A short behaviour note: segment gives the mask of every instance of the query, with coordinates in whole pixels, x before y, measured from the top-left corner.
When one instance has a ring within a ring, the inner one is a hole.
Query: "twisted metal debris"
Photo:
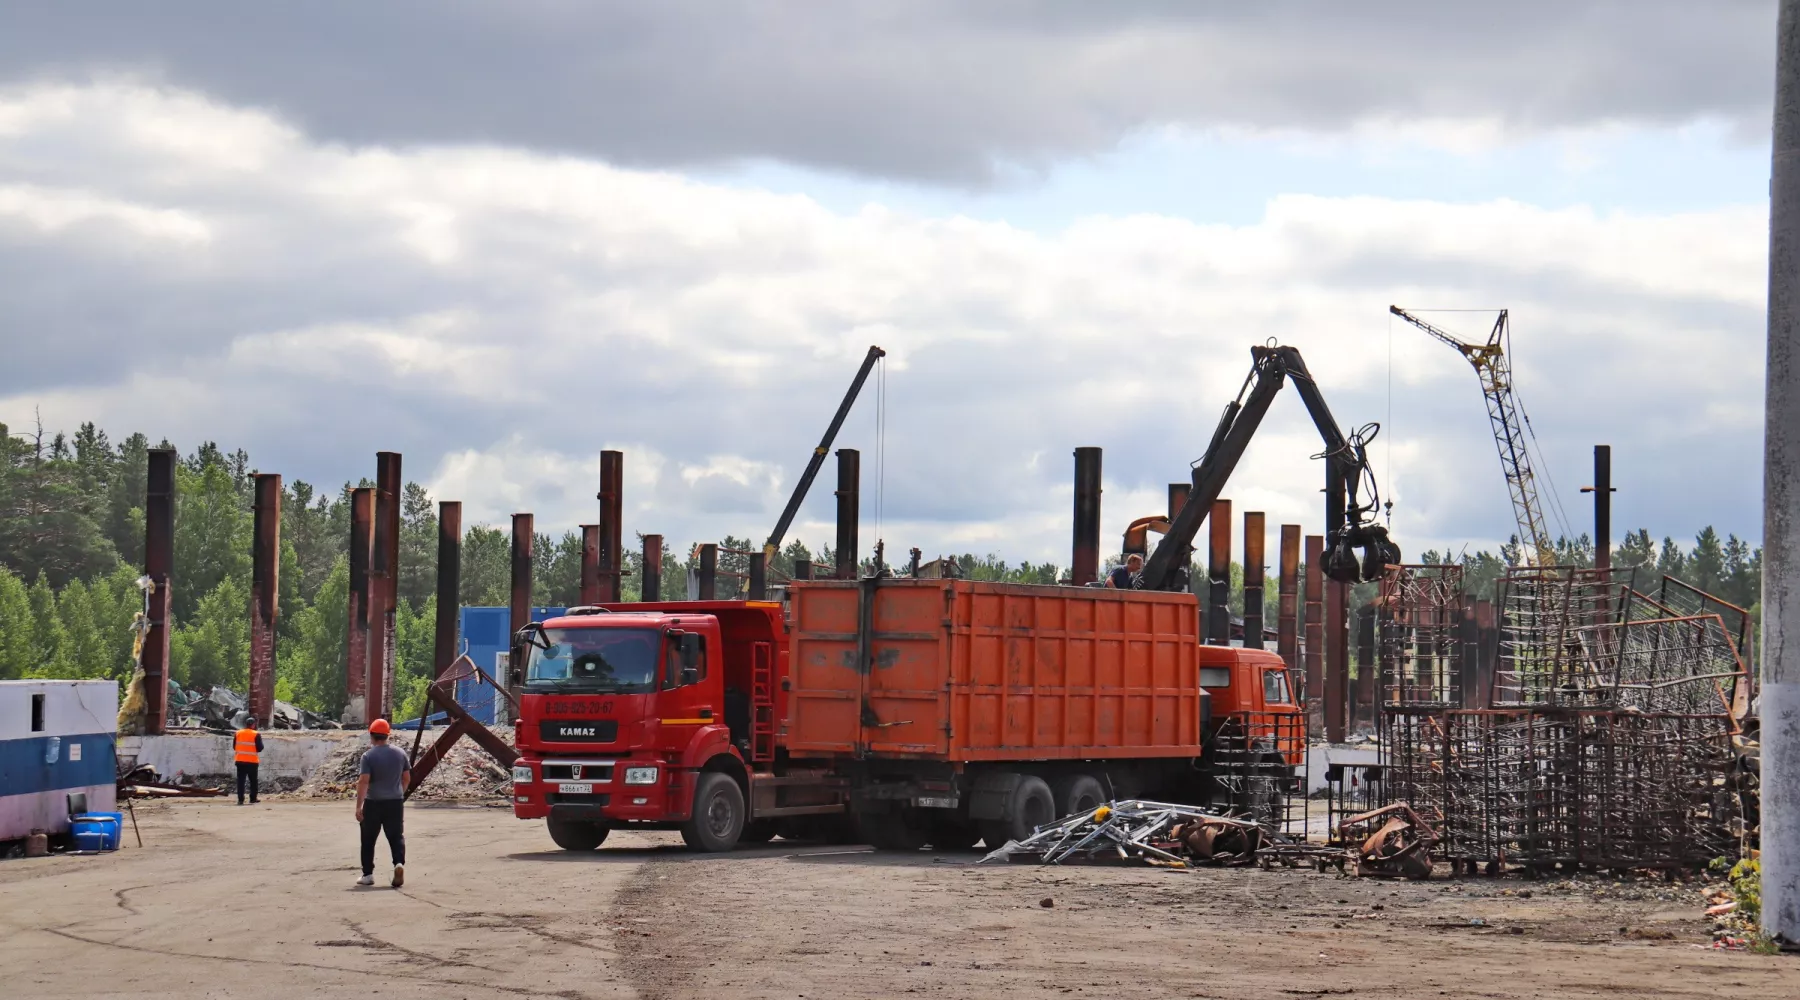
[[[1253,822],[1217,815],[1184,805],[1142,800],[1120,800],[1042,827],[1023,841],[1010,841],[983,857],[980,863],[1017,857],[1033,859],[1044,865],[1109,860],[1129,860],[1185,866],[1190,860],[1247,862],[1253,860],[1261,844],[1262,830]]]

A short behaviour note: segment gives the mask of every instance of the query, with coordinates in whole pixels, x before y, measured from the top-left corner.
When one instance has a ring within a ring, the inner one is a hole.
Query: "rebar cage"
[[[1231,713],[1222,720],[1213,741],[1214,773],[1223,806],[1234,814],[1249,816],[1269,831],[1304,838],[1306,821],[1305,780],[1309,751],[1306,716],[1302,713],[1244,711]]]

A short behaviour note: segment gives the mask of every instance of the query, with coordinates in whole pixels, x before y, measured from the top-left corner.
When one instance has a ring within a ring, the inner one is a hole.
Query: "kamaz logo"
[[[580,727],[564,726],[559,729],[561,735],[568,736],[596,736],[596,729],[590,726],[586,727]]]
[[[571,768],[571,772],[572,778],[578,780],[582,778],[583,774],[583,768],[581,764],[574,764]]]

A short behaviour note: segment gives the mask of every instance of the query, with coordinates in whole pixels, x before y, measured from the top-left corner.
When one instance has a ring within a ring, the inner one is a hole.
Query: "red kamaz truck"
[[[1305,728],[1282,660],[1270,651],[1201,644],[1194,594],[899,578],[794,583],[782,602],[671,602],[576,609],[519,634],[525,661],[515,741],[514,811],[520,818],[546,820],[552,840],[568,850],[596,849],[614,827],[678,829],[694,850],[719,851],[773,837],[865,840],[881,847],[957,849],[1023,838],[1039,825],[1111,798],[1146,796],[1232,808],[1274,823],[1304,761]]]

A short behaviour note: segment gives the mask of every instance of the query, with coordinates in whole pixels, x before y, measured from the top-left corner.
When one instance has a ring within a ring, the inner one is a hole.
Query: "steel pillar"
[[[1299,654],[1298,615],[1298,582],[1301,539],[1300,525],[1285,524],[1281,526],[1279,549],[1278,588],[1278,652],[1288,667],[1297,699],[1304,703],[1309,697]]]
[[[859,570],[859,550],[858,535],[860,456],[858,451],[851,449],[841,449],[836,452],[838,460],[837,517],[836,558],[835,576],[839,579],[857,579]]]
[[[1231,539],[1231,501],[1227,499],[1214,500],[1208,516],[1209,539],[1207,604],[1204,633],[1208,644],[1229,645],[1229,574]]]
[[[516,646],[513,637],[530,622],[533,591],[534,517],[529,513],[515,513],[512,518],[509,609],[510,613],[508,677],[504,680],[516,697],[524,681],[525,653]],[[504,698],[496,700],[496,712],[511,716],[511,707]]]
[[[1323,536],[1307,535],[1304,540],[1304,633],[1303,658],[1308,706],[1323,728],[1324,685],[1324,637]]]
[[[747,600],[760,601],[766,599],[767,590],[766,581],[766,559],[763,551],[752,552],[749,557],[747,593]]]
[[[1327,580],[1325,588],[1323,639],[1325,664],[1324,727],[1328,742],[1341,743],[1346,739],[1349,717],[1349,683],[1348,584],[1335,580]]]
[[[172,597],[176,451],[158,448],[148,451],[146,489],[145,575],[149,577],[152,588],[148,598],[149,629],[145,634],[141,663],[145,674],[145,695],[147,702],[144,731],[147,735],[161,735],[166,729]]]
[[[1076,586],[1085,586],[1099,579],[1099,553],[1101,526],[1102,449],[1098,447],[1080,447],[1075,450],[1072,560],[1071,565],[1071,583]]]
[[[1763,614],[1760,639],[1762,766],[1761,862],[1762,920],[1764,930],[1783,943],[1800,946],[1800,0],[1781,0],[1777,31],[1777,63],[1773,129],[1765,411]],[[1796,629],[1795,646],[1787,646],[1788,631]]]
[[[601,452],[600,476],[599,573],[601,602],[609,603],[619,601],[622,593],[621,580],[623,565],[622,528],[623,452],[606,450]]]
[[[392,452],[378,452],[377,484],[375,496],[373,545],[371,557],[370,601],[372,625],[368,694],[369,718],[390,718],[395,677],[397,593],[402,490],[401,454]]]
[[[462,504],[455,501],[443,501],[439,503],[436,596],[433,667],[433,679],[440,678],[456,658],[460,607],[460,581]]]
[[[251,594],[250,600],[248,712],[261,728],[268,729],[272,722],[276,657],[276,620],[279,614],[279,582],[282,481],[278,474],[256,474],[254,486]]]
[[[705,543],[699,546],[697,579],[698,583],[698,600],[709,601],[716,599],[717,562],[718,547],[716,543]]]
[[[360,727],[371,721],[368,696],[370,672],[369,668],[371,647],[370,564],[373,545],[374,488],[354,488],[351,494],[350,517],[346,679],[346,699],[343,717],[345,724]]]
[[[1264,620],[1265,546],[1265,515],[1261,512],[1245,512],[1244,517],[1244,561],[1243,566],[1244,618],[1243,643],[1245,648],[1264,649],[1263,624]]]
[[[600,525],[580,525],[582,544],[580,571],[580,591],[579,604],[589,606],[603,603],[600,558],[602,529]]]
[[[813,579],[813,564],[810,560],[798,559],[794,561],[792,579],[805,581]]]
[[[642,535],[642,561],[640,595],[640,602],[654,602],[661,600],[661,581],[663,561],[663,537],[659,534]]]

